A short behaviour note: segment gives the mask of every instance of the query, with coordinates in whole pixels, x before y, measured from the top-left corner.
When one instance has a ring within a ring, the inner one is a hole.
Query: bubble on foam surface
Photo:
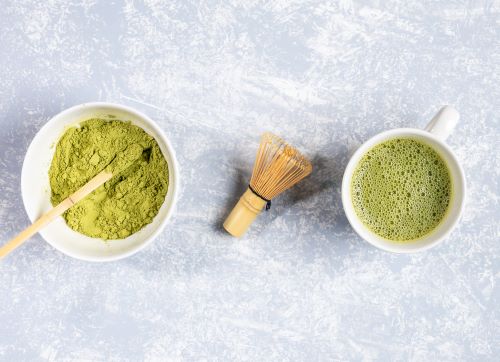
[[[365,154],[359,162],[354,172],[351,185],[351,194],[354,208],[357,215],[366,226],[380,236],[395,241],[407,241],[417,239],[432,231],[443,218],[450,203],[450,198],[452,189],[451,180],[448,168],[438,153],[429,146],[415,139],[409,138],[399,138],[387,141],[375,146]]]

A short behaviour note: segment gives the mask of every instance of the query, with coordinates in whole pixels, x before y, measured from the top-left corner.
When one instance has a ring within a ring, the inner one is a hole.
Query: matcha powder
[[[82,122],[79,126],[67,130],[57,144],[49,172],[51,191],[51,202],[55,206],[104,169],[112,171],[114,177],[71,208],[63,215],[68,225],[74,230],[91,237],[106,239],[119,239],[124,238],[138,231],[153,220],[164,201],[168,187],[168,165],[156,141],[142,129],[127,122],[115,120],[91,119]],[[116,167],[115,157],[129,153],[133,149],[133,155],[125,166]]]

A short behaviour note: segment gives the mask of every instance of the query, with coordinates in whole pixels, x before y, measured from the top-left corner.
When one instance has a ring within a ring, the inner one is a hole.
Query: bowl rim
[[[115,103],[98,101],[99,102],[88,102],[72,106],[58,113],[49,119],[36,133],[33,137],[25,153],[21,170],[21,195],[26,214],[31,222],[36,221],[28,213],[27,201],[23,191],[23,175],[27,166],[27,156],[34,151],[32,150],[34,141],[39,135],[43,131],[50,128],[58,119],[64,117],[78,109],[107,108],[114,109],[128,113],[146,122],[155,132],[155,134],[165,146],[172,162],[168,164],[169,168],[169,172],[172,176],[172,182],[170,183],[168,192],[172,193],[171,203],[163,219],[154,232],[142,241],[125,252],[122,252],[115,255],[105,255],[98,257],[93,257],[85,256],[79,253],[62,249],[45,238],[42,232],[41,237],[50,245],[60,252],[76,259],[93,262],[105,262],[114,261],[126,258],[140,251],[152,243],[152,242],[164,229],[171,217],[175,209],[178,200],[180,184],[180,175],[178,163],[174,149],[169,140],[157,123],[145,114],[131,107]]]

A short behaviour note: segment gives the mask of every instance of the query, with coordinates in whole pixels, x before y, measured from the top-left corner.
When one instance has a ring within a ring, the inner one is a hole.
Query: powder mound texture
[[[106,239],[119,239],[124,238],[138,231],[153,220],[164,201],[168,188],[168,165],[156,141],[142,129],[129,123],[116,120],[89,119],[81,123],[79,127],[71,128],[67,130],[57,144],[49,172],[52,205],[56,205],[78,189],[104,169],[113,172],[113,178],[71,208],[63,215],[68,225],[74,230],[91,237]]]
[[[383,238],[395,241],[408,241],[418,239],[433,230],[443,218],[450,202],[452,187],[449,171],[445,163],[434,149],[414,139],[401,138],[387,141],[376,146],[367,152],[360,161],[353,175],[351,187],[351,193],[355,212],[364,224],[371,230]]]

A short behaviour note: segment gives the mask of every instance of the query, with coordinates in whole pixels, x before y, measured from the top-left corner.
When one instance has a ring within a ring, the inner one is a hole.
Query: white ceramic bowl
[[[169,170],[169,186],[165,201],[153,221],[138,232],[124,239],[104,241],[96,238],[91,238],[74,231],[66,225],[64,219],[60,217],[44,228],[40,233],[45,240],[56,249],[74,258],[90,261],[112,261],[132,255],[146,246],[160,233],[165,226],[173,211],[177,198],[179,186],[179,173],[174,151],[170,143],[160,128],[147,116],[126,106],[108,103],[97,102],[77,105],[58,114],[45,124],[35,136],[29,147],[24,160],[21,179],[21,188],[24,205],[30,220],[34,221],[51,208],[50,197],[51,190],[49,182],[48,173],[57,142],[67,128],[93,117],[129,121],[143,129],[156,140],[168,164]]]
[[[405,128],[395,129],[379,133],[364,143],[354,154],[351,158],[344,173],[342,185],[342,201],[345,213],[353,229],[364,239],[371,244],[383,250],[398,253],[411,253],[426,250],[437,245],[447,237],[457,225],[464,209],[466,194],[466,182],[463,170],[458,159],[444,141],[452,131],[459,119],[458,111],[449,106],[444,106],[424,130]],[[393,138],[402,138],[418,139],[433,148],[445,161],[449,169],[452,182],[452,195],[450,205],[446,214],[438,226],[428,234],[417,240],[405,242],[396,242],[382,238],[370,230],[361,222],[354,209],[351,196],[351,184],[354,171],[361,158],[374,146]]]

